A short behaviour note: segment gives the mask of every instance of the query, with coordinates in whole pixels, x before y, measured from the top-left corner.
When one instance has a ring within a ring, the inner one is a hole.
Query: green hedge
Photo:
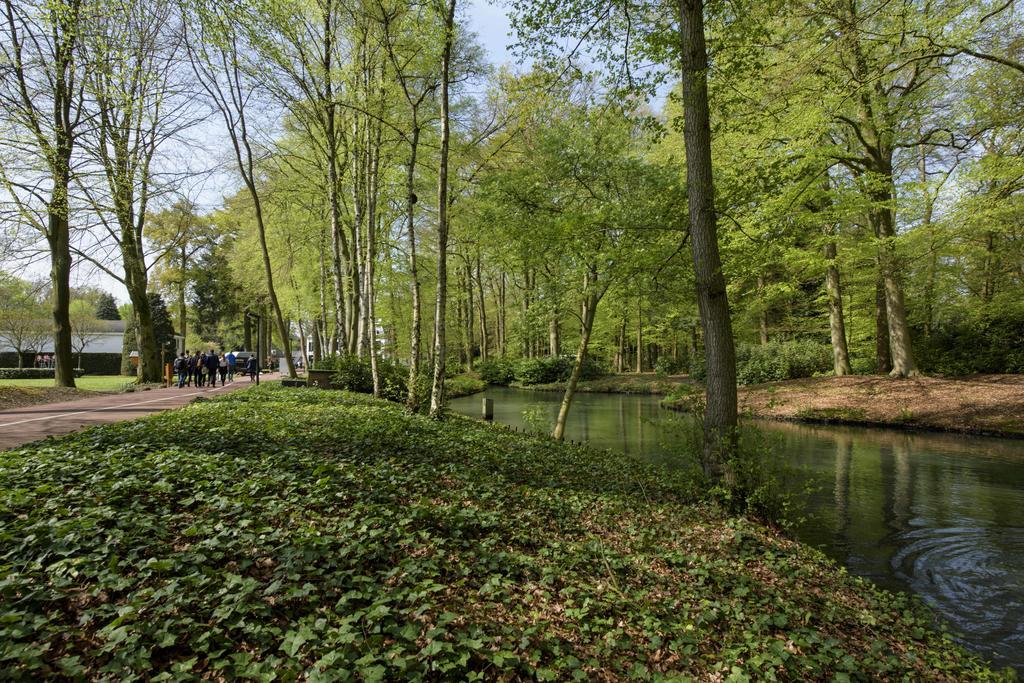
[[[55,379],[55,369],[51,368],[0,368],[0,379],[6,379],[10,380],[17,379]],[[81,377],[85,372],[79,368],[74,371],[74,377]]]
[[[23,680],[276,680],[289,681],[592,680],[602,678],[641,680],[977,680],[992,675],[959,647],[931,630],[932,616],[907,595],[887,593],[850,576],[811,548],[796,544],[744,519],[726,520],[690,502],[694,492],[686,477],[612,452],[575,447],[461,419],[438,421],[409,414],[400,407],[348,393],[263,386],[141,420],[101,427],[5,453],[0,461],[0,678]]]
[[[544,356],[533,358],[522,358],[517,360],[505,359],[494,359],[478,364],[476,368],[482,380],[490,384],[507,385],[514,381],[524,385],[531,385],[564,382],[568,380],[575,363],[574,356]],[[607,373],[599,360],[588,355],[583,366],[580,379],[585,380],[594,379]]]
[[[362,358],[352,355],[339,355],[323,359],[312,366],[314,370],[332,370],[332,387],[359,393],[373,393],[372,368],[368,357]],[[381,383],[381,397],[393,401],[402,403],[406,399],[408,388],[408,368],[385,358],[378,358],[377,365]]]
[[[80,365],[78,353],[73,356],[75,361],[88,375],[119,375],[121,367],[121,353],[85,353],[81,355],[81,360]]]
[[[802,378],[828,373],[833,369],[831,345],[811,340],[795,340],[783,342],[774,341],[764,345],[743,343],[736,345],[737,380],[740,385],[756,384]],[[706,380],[706,366],[704,357],[701,353],[691,366],[690,376],[700,381]]]

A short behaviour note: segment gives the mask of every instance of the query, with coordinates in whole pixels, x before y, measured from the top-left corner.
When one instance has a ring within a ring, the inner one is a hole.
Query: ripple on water
[[[962,527],[918,528],[900,535],[901,548],[892,559],[893,572],[935,609],[960,636],[961,640],[983,653],[989,653],[996,663],[1004,665],[1017,660],[1024,649],[1024,571],[1020,559],[1024,554],[1024,527]]]

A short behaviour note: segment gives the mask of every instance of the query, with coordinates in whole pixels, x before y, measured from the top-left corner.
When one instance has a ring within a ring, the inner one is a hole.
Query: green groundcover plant
[[[685,678],[714,679],[954,679],[992,676],[980,663],[931,627],[931,616],[909,598],[884,592],[848,575],[815,551],[742,519],[725,519],[697,502],[696,486],[686,475],[638,463],[622,455],[561,444],[458,418],[440,422],[407,413],[399,406],[350,393],[266,386],[133,422],[105,426],[0,454],[0,678],[112,680],[565,680]]]

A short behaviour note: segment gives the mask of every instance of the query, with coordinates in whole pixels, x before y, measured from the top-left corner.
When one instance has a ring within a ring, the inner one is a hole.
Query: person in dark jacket
[[[194,372],[197,388],[201,388],[204,384],[206,375],[205,370],[205,359],[203,355],[200,351],[197,351],[193,359],[194,363]]]
[[[178,380],[177,384],[178,388],[184,387],[187,374],[187,356],[183,353],[175,359],[173,366],[174,372],[177,374]]]
[[[258,360],[255,355],[249,357],[246,363],[246,371],[249,376],[250,382],[256,381],[254,380],[258,371]]]
[[[208,371],[207,376],[210,382],[210,387],[212,388],[216,387],[216,379],[219,368],[219,360],[217,354],[212,350],[210,350],[205,359]]]

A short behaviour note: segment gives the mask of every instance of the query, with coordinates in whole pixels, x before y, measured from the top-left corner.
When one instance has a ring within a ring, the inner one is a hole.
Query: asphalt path
[[[211,397],[255,386],[248,378],[241,378],[222,386],[211,388],[183,387],[160,388],[146,391],[104,395],[64,402],[29,406],[0,412],[0,449],[9,449],[47,437],[67,434],[89,426],[124,421],[183,406],[200,396]],[[277,376],[265,373],[261,379],[269,379]]]

